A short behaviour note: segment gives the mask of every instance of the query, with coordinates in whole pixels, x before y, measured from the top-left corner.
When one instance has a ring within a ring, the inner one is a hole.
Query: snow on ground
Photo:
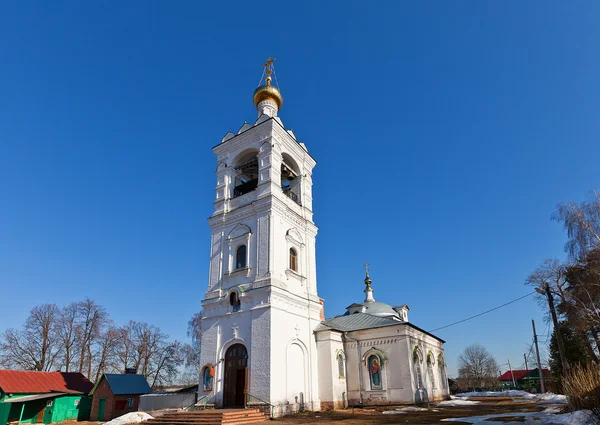
[[[398,408],[397,409],[390,411],[384,411],[383,414],[405,414],[409,412],[418,412],[427,411],[430,409],[412,406],[408,406],[410,407]],[[437,411],[437,409],[432,409],[432,411]]]
[[[442,421],[451,422],[465,422],[470,424],[493,425],[598,425],[591,412],[587,410],[580,410],[572,413],[560,414],[555,414],[548,412],[516,412],[500,414],[495,414],[478,416],[459,418],[452,418],[442,419]],[[507,421],[505,420],[497,421],[493,420],[501,418],[515,418],[515,421]]]
[[[149,419],[153,419],[152,416],[144,412],[131,412],[116,418],[110,421],[105,423],[104,425],[122,425],[138,423],[145,421]]]
[[[553,404],[557,403],[562,404],[567,404],[566,396],[558,394],[549,393],[533,394],[528,392],[517,390],[505,390],[507,391],[494,392],[490,391],[478,392],[470,392],[457,394],[456,397],[465,399],[471,397],[498,397],[502,396],[507,397],[522,397],[529,400],[535,401],[539,404]]]
[[[435,406],[439,407],[460,406],[465,406],[478,404],[481,402],[479,401],[471,401],[459,398],[453,398],[453,399],[440,402]]]
[[[515,390],[507,390],[503,391],[497,392],[492,391],[472,392],[457,394],[456,396],[461,398],[468,397],[498,397],[502,396],[507,397],[517,397],[534,398],[535,395],[525,391]]]
[[[555,404],[553,403],[562,404],[566,404],[567,400],[565,395],[549,393],[545,393],[541,394],[537,394],[535,398],[536,398],[538,404]]]

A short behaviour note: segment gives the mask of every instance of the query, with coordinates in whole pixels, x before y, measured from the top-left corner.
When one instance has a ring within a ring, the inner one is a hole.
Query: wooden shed
[[[104,374],[95,385],[91,393],[93,396],[91,414],[91,420],[102,421],[107,421],[130,412],[137,411],[139,406],[140,395],[151,393],[151,390],[144,376],[137,374]]]
[[[87,397],[93,387],[92,383],[80,373],[62,372],[44,372],[30,371],[0,370],[0,425],[8,422],[23,423],[43,423],[47,424],[69,420],[88,420],[91,406],[91,398]]]

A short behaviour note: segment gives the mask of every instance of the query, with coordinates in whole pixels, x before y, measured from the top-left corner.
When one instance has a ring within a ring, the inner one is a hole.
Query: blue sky
[[[363,298],[364,262],[370,262],[375,299],[395,305],[409,303],[411,321],[424,329],[437,328],[526,294],[525,277],[547,257],[563,257],[564,231],[549,218],[559,200],[583,200],[600,182],[598,169],[600,116],[599,4],[592,2],[355,2],[234,2],[209,5],[204,2],[65,2],[5,2],[0,8],[0,330],[21,325],[31,307],[44,302],[67,303],[89,296],[106,307],[118,324],[133,319],[154,323],[175,338],[185,339],[186,321],[198,309],[207,283],[209,247],[208,217],[213,209],[215,159],[210,149],[227,133],[256,118],[251,99],[266,56],[275,56],[278,81],[285,100],[280,116],[319,161],[313,175],[315,220],[320,229],[317,241],[318,290],[326,302],[327,317],[343,313],[346,306]],[[445,339],[450,376],[456,373],[456,357],[464,347],[477,341],[496,355],[498,362],[519,365],[531,342],[531,319],[537,320],[540,335],[549,333],[533,297],[482,317],[438,332]]]

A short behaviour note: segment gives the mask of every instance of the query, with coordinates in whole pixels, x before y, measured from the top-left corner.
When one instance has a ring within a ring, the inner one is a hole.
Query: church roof
[[[399,313],[395,310],[388,304],[380,302],[374,301],[372,302],[356,303],[346,308],[348,309],[352,309],[355,307],[365,307],[365,313],[376,316],[385,317],[394,317],[398,318],[400,317]],[[344,314],[347,315],[351,315],[350,310]]]
[[[389,326],[402,325],[412,328],[436,339],[445,344],[444,340],[430,333],[409,322],[405,322],[385,317],[374,316],[366,313],[356,313],[358,314],[345,315],[336,317],[322,321],[315,329],[315,332],[330,330],[335,330],[341,332],[348,332],[369,329]]]
[[[343,332],[366,329],[402,324],[403,322],[386,317],[381,317],[365,313],[359,313],[355,314],[340,316],[329,319],[324,321],[318,326],[316,330],[335,329]]]

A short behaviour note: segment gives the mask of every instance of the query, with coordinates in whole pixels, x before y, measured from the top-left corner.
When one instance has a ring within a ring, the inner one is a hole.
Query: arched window
[[[436,387],[434,374],[434,370],[433,366],[429,361],[427,365],[428,369],[429,379],[430,380],[432,389],[435,389]]]
[[[441,353],[438,357],[438,366],[440,370],[440,378],[442,385],[443,390],[448,388],[448,381],[446,376],[445,367],[445,363],[442,355]]]
[[[381,359],[376,355],[371,355],[368,359],[368,364],[371,387],[372,390],[377,390],[382,389]]]
[[[345,378],[345,364],[343,355],[340,352],[337,356],[339,378]]]
[[[427,371],[428,369],[429,380],[431,384],[431,388],[435,390],[436,386],[434,372],[435,357],[432,352],[433,351],[429,351],[427,355]]]
[[[241,269],[246,268],[247,262],[247,250],[246,245],[242,245],[237,248],[236,255],[236,269]]]
[[[423,381],[421,366],[421,363],[423,359],[422,356],[421,350],[417,347],[416,346],[413,352],[413,358],[415,369],[416,379],[418,388],[424,388]]]
[[[235,169],[234,189],[233,197],[241,196],[256,189],[258,184],[258,159],[255,151],[250,151],[239,159],[237,164],[234,169]]]
[[[289,255],[289,269],[294,271],[297,272],[298,270],[297,252],[294,248],[290,248]]]
[[[230,304],[232,308],[232,312],[236,312],[240,310],[241,303],[238,296],[237,292],[233,291],[232,293],[231,291],[229,298]]]

